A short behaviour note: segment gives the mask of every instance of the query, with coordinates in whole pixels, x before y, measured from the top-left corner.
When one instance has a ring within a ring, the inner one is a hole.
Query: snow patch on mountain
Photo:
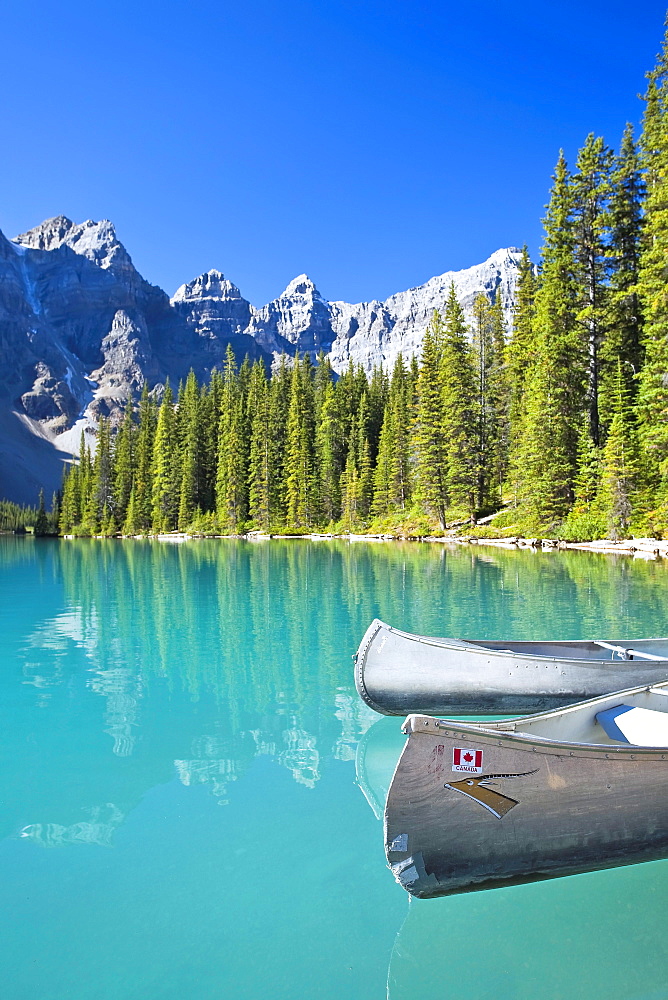
[[[101,415],[118,424],[129,394],[137,398],[145,384],[158,396],[168,377],[175,386],[193,369],[201,382],[208,380],[213,368],[222,368],[230,345],[238,361],[261,358],[269,364],[283,353],[326,354],[336,372],[343,372],[352,361],[370,372],[379,362],[391,369],[400,350],[407,359],[420,353],[423,336],[435,308],[443,312],[452,282],[466,316],[471,317],[474,298],[482,293],[491,301],[501,293],[510,330],[521,252],[514,248],[497,250],[483,263],[458,271],[448,271],[420,285],[392,295],[384,301],[352,303],[325,300],[308,274],[297,275],[279,296],[262,308],[254,308],[222,271],[213,268],[179,287],[171,298],[141,277],[109,220],[76,223],[61,214],[8,241],[0,232],[0,431],[0,471],[5,495],[33,503],[36,473],[30,469],[28,456],[33,453],[47,492],[59,485],[63,450],[77,452],[82,428],[89,439]]]

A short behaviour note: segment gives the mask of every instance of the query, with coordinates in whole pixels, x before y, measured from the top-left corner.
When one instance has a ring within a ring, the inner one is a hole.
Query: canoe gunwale
[[[632,744],[620,745],[573,742],[510,732],[506,730],[493,730],[473,724],[467,724],[454,720],[440,720],[420,715],[410,715],[401,729],[409,736],[423,734],[435,736],[440,732],[445,736],[455,737],[465,742],[487,745],[501,746],[519,751],[530,752],[560,757],[591,758],[610,760],[622,758],[631,759],[648,759],[664,760],[668,759],[668,747],[645,747]]]
[[[379,619],[375,618],[371,623],[362,639],[357,651],[354,655],[355,664],[354,671],[355,684],[358,693],[365,703],[374,711],[380,714],[387,715],[387,711],[370,696],[368,691],[364,682],[364,665],[367,652],[375,636],[380,629],[389,627]]]
[[[369,629],[363,638],[357,653],[358,660],[362,659],[377,632],[383,628],[409,641],[457,652],[465,651],[487,656],[502,657],[510,654],[515,658],[531,661],[552,662],[569,662],[577,665],[581,663],[607,665],[618,662],[629,662],[622,660],[617,661],[614,657],[571,657],[524,652],[509,648],[505,649],[489,647],[469,639],[455,639],[425,636],[404,631],[375,618]],[[532,644],[558,647],[562,644],[566,646],[594,644],[594,640],[531,640]],[[644,641],[659,642],[668,642],[667,637],[657,637]],[[668,656],[656,658],[655,662],[664,662],[668,665]],[[499,640],[499,642],[518,643],[525,640]],[[373,633],[369,634],[373,627]]]
[[[668,746],[650,747],[633,744],[602,744],[560,739],[519,731],[514,727],[560,719],[567,715],[574,715],[617,702],[622,703],[627,699],[639,694],[646,693],[668,697],[668,681],[656,684],[647,684],[612,692],[552,710],[508,719],[467,722],[455,719],[436,718],[420,713],[412,713],[407,716],[400,729],[409,736],[413,733],[428,733],[433,736],[440,731],[444,736],[456,733],[467,738],[538,752],[551,751],[570,756],[592,756],[608,758],[626,757],[633,758],[656,755],[656,759],[665,759],[668,755]]]

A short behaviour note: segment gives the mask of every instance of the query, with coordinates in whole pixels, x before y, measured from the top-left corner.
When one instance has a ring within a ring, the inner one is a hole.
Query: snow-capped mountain
[[[512,309],[520,252],[515,249],[498,250],[484,263],[456,272],[448,272],[381,302],[350,303],[325,301],[308,275],[298,275],[273,302],[256,309],[219,270],[211,270],[180,287],[172,298],[140,275],[109,221],[75,223],[60,215],[11,240],[0,234],[0,496],[33,503],[40,485],[54,489],[61,480],[62,462],[77,450],[81,429],[91,435],[100,414],[118,419],[129,393],[138,394],[145,383],[159,395],[168,376],[176,384],[193,368],[199,379],[207,379],[213,367],[221,366],[229,343],[238,357],[264,358],[268,364],[282,352],[325,352],[338,373],[352,361],[369,371],[379,362],[391,367],[400,351],[407,357],[419,353],[424,332],[434,309],[443,309],[452,281],[466,313],[480,292],[491,298],[500,290],[507,313]]]

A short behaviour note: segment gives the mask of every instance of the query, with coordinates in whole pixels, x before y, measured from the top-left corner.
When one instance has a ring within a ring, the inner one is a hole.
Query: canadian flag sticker
[[[483,751],[480,749],[471,749],[454,747],[453,750],[452,771],[471,773],[481,773],[483,765]]]

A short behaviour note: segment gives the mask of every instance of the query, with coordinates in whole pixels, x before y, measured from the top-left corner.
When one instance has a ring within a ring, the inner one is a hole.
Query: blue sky
[[[122,0],[106,4],[9,0],[3,7],[0,36],[3,100],[0,106],[0,228],[10,237],[56,213],[76,220],[110,218],[142,274],[169,292],[208,268],[218,267],[258,306],[276,296],[296,274],[306,271],[328,299],[381,299],[442,272],[478,263],[499,247],[527,243],[535,256],[541,244],[541,220],[558,151],[563,146],[570,163],[590,130],[617,147],[626,120],[639,122],[644,77],[661,45],[665,6],[657,2],[476,2],[248,0],[237,2]]]

